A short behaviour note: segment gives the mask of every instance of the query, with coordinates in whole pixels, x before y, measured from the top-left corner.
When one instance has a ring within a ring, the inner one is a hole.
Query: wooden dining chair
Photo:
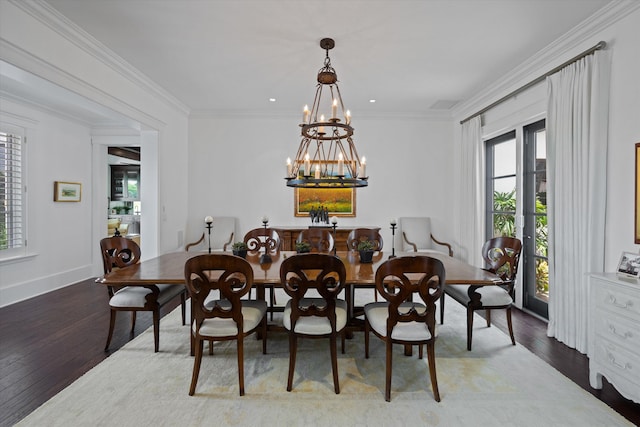
[[[253,285],[253,270],[249,262],[239,257],[227,254],[206,254],[197,256],[186,261],[184,269],[186,285],[192,300],[192,311],[193,323],[191,327],[192,338],[195,342],[195,357],[189,395],[194,395],[201,365],[204,341],[220,341],[237,340],[237,349],[239,392],[240,396],[244,396],[244,352],[243,339],[260,328],[262,339],[262,352],[266,354],[267,325],[266,318],[267,303],[259,300],[241,300],[241,297],[247,294]],[[220,300],[209,301],[208,297],[211,292],[216,290],[220,293]]]
[[[279,234],[275,229],[260,227],[251,230],[246,233],[243,240],[247,245],[248,251],[254,252],[258,252],[264,249],[269,253],[280,251],[281,240]]]
[[[509,333],[513,345],[516,345],[512,323],[511,310],[515,297],[515,285],[522,245],[520,239],[509,237],[496,237],[485,242],[482,249],[482,256],[488,266],[485,270],[495,273],[503,280],[502,284],[483,286],[459,285],[446,285],[445,294],[465,306],[467,310],[467,349],[471,352],[472,342],[474,312],[478,310],[485,310],[487,327],[491,327],[491,309],[506,309],[506,315]],[[444,319],[445,296],[441,299],[440,318],[441,325]]]
[[[344,330],[347,320],[347,305],[345,301],[336,298],[345,285],[346,271],[344,264],[340,259],[330,254],[307,253],[290,256],[282,262],[280,270],[280,279],[285,291],[291,298],[286,305],[283,317],[283,325],[288,330],[290,355],[287,391],[292,391],[293,380],[296,358],[298,337],[319,338],[329,338],[331,360],[335,393],[340,394],[337,361],[337,347],[336,340],[339,333],[342,338],[342,352],[344,353]],[[307,296],[308,290],[315,290],[320,294],[320,298],[312,298]]]
[[[274,229],[262,227],[258,227],[251,230],[246,233],[243,240],[247,246],[247,250],[251,253],[257,253],[262,251],[272,257],[280,252],[281,242],[279,233]],[[275,290],[274,286],[266,285],[269,289],[269,295],[270,317],[272,321],[277,302],[276,301]]]
[[[358,250],[358,244],[363,241],[368,241],[372,242],[374,246],[373,251],[382,251],[384,242],[382,236],[378,230],[369,228],[354,228],[349,234],[347,238],[347,249],[350,251],[354,251]],[[352,296],[351,295],[352,301],[355,300],[355,288],[351,288]],[[378,295],[374,287],[374,300],[378,302]]]
[[[143,286],[107,286],[109,296],[110,316],[110,322],[108,335],[104,351],[108,351],[114,330],[117,311],[128,311],[132,312],[131,329],[131,335],[133,335],[136,319],[136,312],[141,311],[151,311],[153,316],[154,344],[155,352],[159,352],[159,332],[160,308],[174,298],[180,297],[182,314],[182,324],[185,325],[185,311],[186,289],[181,285],[159,284],[151,284]],[[140,262],[141,252],[140,248],[133,240],[123,237],[116,236],[101,239],[100,246],[105,276],[115,268],[128,268]]]
[[[358,244],[362,241],[371,241],[374,245],[374,251],[381,251],[383,247],[383,239],[381,235],[378,230],[369,228],[354,228],[349,234],[347,238],[347,249],[355,251],[358,247]]]
[[[435,319],[436,301],[442,296],[445,279],[445,270],[441,261],[427,256],[415,256],[393,258],[386,261],[377,268],[375,279],[376,289],[386,301],[365,304],[365,358],[369,358],[369,333],[372,332],[386,343],[386,350],[385,400],[390,401],[391,389],[393,344],[418,345],[420,358],[423,358],[423,344],[427,347],[428,362],[433,393],[436,401],[440,401],[436,372],[435,345],[436,336]],[[422,275],[416,282],[406,275],[415,273]]]
[[[296,243],[306,242],[310,244],[312,252],[330,253],[334,248],[334,238],[331,231],[329,229],[321,228],[310,228],[308,229],[304,229],[297,235]]]

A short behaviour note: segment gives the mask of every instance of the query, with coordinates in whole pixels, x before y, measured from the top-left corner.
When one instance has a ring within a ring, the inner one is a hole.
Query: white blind
[[[23,205],[23,194],[22,157],[23,152],[22,147],[24,140],[22,135],[6,132],[0,129],[0,250],[5,250],[23,247],[24,243],[23,232],[23,220],[24,216]]]

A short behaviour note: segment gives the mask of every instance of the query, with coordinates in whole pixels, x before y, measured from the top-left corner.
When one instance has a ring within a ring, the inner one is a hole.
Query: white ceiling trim
[[[8,0],[13,4],[41,22],[81,49],[134,83],[154,94],[166,104],[188,116],[190,110],[187,106],[148,77],[123,59],[110,49],[56,10],[44,1],[38,0],[31,2],[26,2],[19,0]]]

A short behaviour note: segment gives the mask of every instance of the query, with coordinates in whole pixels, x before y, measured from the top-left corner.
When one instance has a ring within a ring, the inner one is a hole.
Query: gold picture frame
[[[295,188],[294,195],[294,213],[295,217],[308,217],[313,209],[323,208],[327,208],[329,216],[344,217],[356,217],[356,194],[354,188],[316,189],[318,188]]]
[[[635,213],[634,217],[635,221],[635,236],[634,241],[636,244],[640,244],[640,143],[636,143],[635,146]]]
[[[81,202],[82,184],[80,183],[72,182],[54,181],[54,201],[59,202]]]

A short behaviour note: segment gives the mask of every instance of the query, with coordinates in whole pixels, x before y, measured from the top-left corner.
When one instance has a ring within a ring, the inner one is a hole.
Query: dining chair
[[[369,358],[369,333],[372,332],[386,343],[385,401],[390,401],[392,372],[392,344],[419,345],[419,357],[423,358],[423,345],[426,344],[431,383],[435,400],[439,402],[440,398],[437,384],[435,350],[436,330],[435,319],[436,301],[442,296],[445,279],[445,268],[440,260],[426,256],[390,258],[378,267],[375,278],[376,288],[386,302],[373,302],[365,305],[365,358]],[[416,273],[421,275],[416,283],[413,277]]]
[[[262,227],[258,227],[247,232],[244,237],[243,241],[247,246],[248,251],[251,253],[257,253],[264,249],[264,253],[273,256],[279,253],[281,245],[281,240],[278,231],[274,229]],[[269,303],[270,309],[270,318],[273,319],[276,303],[277,305],[274,286],[265,285],[269,288],[270,294],[270,299]]]
[[[384,242],[382,236],[378,230],[369,228],[354,228],[349,234],[347,238],[347,249],[350,251],[356,251],[358,248],[358,244],[363,241],[371,241],[374,245],[373,251],[382,251]],[[355,300],[355,288],[351,288],[349,292],[352,292],[352,301]],[[374,287],[374,300],[378,302],[378,296]]]
[[[226,252],[232,245],[236,230],[236,217],[213,217],[211,233],[211,250],[217,252]],[[207,232],[203,232],[200,238],[196,241],[185,245],[185,250],[188,251],[193,248],[197,248],[203,250],[208,250],[209,245]]]
[[[462,285],[446,285],[445,294],[467,307],[467,349],[471,352],[472,342],[473,322],[474,312],[478,310],[486,310],[485,314],[487,327],[491,327],[491,309],[506,309],[506,315],[509,333],[513,345],[516,345],[512,325],[511,310],[515,297],[515,284],[522,245],[520,239],[509,237],[496,237],[485,242],[482,249],[482,256],[488,266],[486,270],[496,274],[503,280],[499,285],[478,286]],[[445,299],[443,295],[441,303],[440,316],[441,325],[444,320]]]
[[[340,394],[337,361],[337,348],[336,340],[339,333],[342,338],[342,350],[344,354],[344,330],[347,320],[347,305],[345,301],[336,298],[345,285],[346,271],[344,264],[339,258],[329,254],[315,253],[307,253],[290,256],[283,261],[280,268],[280,280],[285,291],[291,298],[286,304],[283,316],[283,326],[288,330],[290,355],[287,391],[292,390],[296,358],[298,337],[317,338],[329,338],[330,344],[330,352],[335,394]],[[320,298],[306,296],[309,290],[318,291]]]
[[[383,239],[381,235],[378,230],[369,228],[354,228],[349,234],[347,238],[347,250],[357,250],[358,244],[362,241],[371,241],[374,245],[374,251],[381,251],[383,248]]]
[[[247,294],[253,285],[253,270],[249,262],[239,257],[228,254],[204,254],[186,260],[184,270],[186,286],[191,297],[193,322],[191,326],[192,338],[195,342],[195,357],[189,395],[192,396],[195,392],[201,365],[204,341],[220,341],[237,340],[237,350],[239,392],[240,396],[244,396],[244,351],[243,342],[244,338],[259,329],[262,337],[262,352],[266,354],[267,325],[266,318],[267,305],[265,301],[255,300],[241,300],[241,297]],[[207,298],[211,292],[216,290],[220,293],[221,299],[212,301]]]
[[[135,328],[136,316],[138,311],[151,311],[153,316],[153,323],[155,352],[159,352],[159,333],[160,307],[179,296],[181,301],[182,317],[182,324],[185,325],[185,311],[186,289],[181,285],[159,284],[151,284],[143,286],[125,286],[119,287],[107,286],[109,298],[110,314],[110,322],[105,351],[108,351],[114,330],[117,311],[128,311],[132,312],[131,329],[132,336]],[[129,268],[140,261],[141,253],[140,247],[133,240],[118,236],[101,238],[100,246],[105,276],[115,268]]]
[[[454,256],[451,244],[438,240],[433,236],[431,228],[431,221],[429,217],[403,217],[398,220],[399,235],[401,236],[401,243],[400,247],[402,252],[420,252],[425,253],[434,252],[441,252],[446,253],[450,256]],[[444,252],[437,245],[446,248],[446,252]]]
[[[311,228],[307,229],[303,229],[297,236],[296,243],[306,242],[310,244],[312,252],[330,253],[334,248],[334,239],[331,230],[323,228]]]
[[[246,233],[243,240],[247,245],[248,251],[257,252],[264,248],[269,253],[280,251],[281,240],[279,234],[275,229],[260,227],[251,230]]]

